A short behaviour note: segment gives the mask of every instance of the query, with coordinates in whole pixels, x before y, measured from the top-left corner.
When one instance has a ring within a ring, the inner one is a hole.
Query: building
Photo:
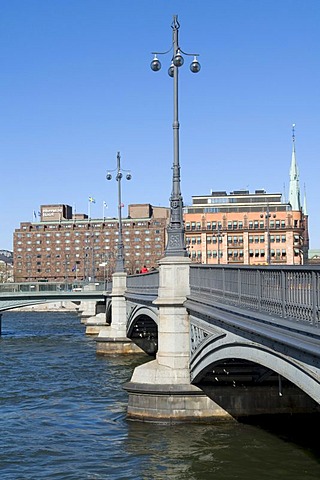
[[[299,176],[296,159],[295,142],[295,135],[293,130],[293,143],[290,176],[289,202],[283,202],[281,193],[268,193],[264,190],[256,190],[253,194],[246,190],[235,191],[228,194],[224,191],[216,191],[206,195],[192,197],[192,205],[184,208],[184,215],[187,249],[192,260],[205,264],[243,264],[250,265],[283,264],[298,265],[307,263],[309,246],[308,225],[308,218],[305,200],[303,209],[300,202]]]
[[[5,250],[0,250],[0,283],[5,283],[14,281],[13,280],[13,254],[11,251]]]
[[[62,281],[71,282],[83,280],[103,281],[110,277],[114,271],[117,252],[119,222],[117,218],[89,219],[86,214],[74,214],[70,205],[42,205],[40,209],[40,222],[22,222],[19,228],[15,230],[13,239],[14,249],[14,278],[16,282],[43,281]],[[164,207],[154,207],[149,204],[137,204],[128,206],[128,218],[122,218],[122,233],[124,248],[125,267],[128,273],[139,271],[144,264],[149,268],[157,267],[157,262],[164,254],[166,239],[166,229],[169,218],[169,209]]]

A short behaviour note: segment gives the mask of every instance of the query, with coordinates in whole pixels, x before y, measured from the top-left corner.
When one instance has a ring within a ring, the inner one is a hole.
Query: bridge
[[[114,273],[112,285],[90,285],[74,288],[50,284],[16,285],[5,284],[0,291],[0,311],[25,305],[61,300],[93,303],[100,308],[87,321],[87,333],[91,333],[90,326],[95,326],[97,354],[123,354],[143,351],[156,358],[136,368],[125,388],[128,392],[128,417],[146,421],[185,421],[233,418],[264,413],[277,413],[318,412],[320,403],[320,267],[267,266],[261,267],[219,265],[215,266],[192,264],[186,257],[169,257],[161,260],[159,270],[142,275],[127,276],[125,272]]]

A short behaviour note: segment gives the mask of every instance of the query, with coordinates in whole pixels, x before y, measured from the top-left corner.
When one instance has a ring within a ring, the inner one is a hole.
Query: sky
[[[189,71],[189,56],[179,71],[179,104],[181,187],[184,204],[191,205],[193,195],[207,195],[213,190],[229,191],[246,189],[252,192],[262,188],[271,193],[283,193],[288,201],[289,175],[292,147],[292,123],[296,125],[296,156],[300,174],[301,195],[306,192],[309,220],[310,249],[320,248],[319,187],[320,63],[320,0],[0,0],[0,160],[1,170],[0,249],[12,249],[13,232],[22,222],[34,221],[34,214],[44,204],[69,204],[78,213],[88,213],[90,195],[95,199],[90,208],[91,218],[102,218],[104,201],[108,205],[105,216],[117,217],[117,181],[106,181],[106,173],[115,169],[120,151],[122,169],[131,172],[132,180],[122,180],[122,200],[126,216],[128,204],[139,203],[168,206],[172,185],[173,139],[173,83],[167,72],[171,59],[170,53],[161,56],[162,69],[157,73],[150,70],[151,52],[170,50],[172,43],[172,17],[177,14],[180,25],[179,43],[183,52],[200,54],[201,71],[196,75]]]

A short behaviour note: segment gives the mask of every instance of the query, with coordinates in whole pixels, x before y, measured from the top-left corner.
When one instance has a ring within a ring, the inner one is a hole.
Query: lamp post
[[[270,219],[271,215],[269,209],[269,204],[267,204],[266,213],[265,215],[262,214],[260,215],[261,219],[264,215],[266,221],[267,237],[267,265],[270,265],[271,261],[271,254],[270,235]],[[276,216],[274,213],[273,218],[276,218]]]
[[[169,225],[167,230],[168,234],[167,245],[165,251],[166,256],[188,256],[187,250],[185,244],[183,218],[183,201],[181,193],[180,182],[179,140],[178,96],[178,70],[183,65],[184,61],[182,54],[195,57],[190,66],[191,72],[198,73],[201,68],[197,58],[200,54],[190,54],[182,51],[179,45],[178,37],[178,33],[180,26],[177,15],[174,15],[172,24],[173,38],[173,46],[166,52],[153,52],[154,58],[151,63],[151,69],[158,72],[161,68],[161,63],[156,56],[166,54],[173,50],[171,64],[168,70],[169,76],[173,78],[173,101],[174,107],[173,130],[174,152],[173,167],[172,190],[170,201],[170,218]]]
[[[221,262],[220,263],[221,259],[220,248],[224,235],[220,230],[220,224],[218,224],[218,232],[212,236],[215,237],[217,241],[217,262],[219,266]]]
[[[131,179],[131,173],[128,171],[122,170],[120,164],[120,151],[117,154],[117,168],[112,171],[107,173],[106,178],[107,180],[111,180],[112,178],[111,172],[116,172],[116,179],[118,183],[118,221],[119,225],[118,232],[118,237],[117,254],[115,270],[116,273],[125,271],[124,264],[123,246],[122,233],[122,210],[121,210],[123,206],[121,202],[121,180],[123,176],[123,172],[127,172],[126,175],[126,179],[129,180]]]

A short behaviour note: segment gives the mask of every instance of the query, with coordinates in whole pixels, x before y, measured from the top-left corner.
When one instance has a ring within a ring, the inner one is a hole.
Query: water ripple
[[[134,367],[148,359],[144,356],[122,356],[102,357],[96,355],[94,339],[85,336],[83,326],[76,315],[65,313],[9,312],[3,315],[3,335],[0,341],[0,432],[0,464],[1,480],[171,480],[258,480],[315,480],[320,478],[319,455],[255,426],[236,424],[228,425],[179,425],[171,427],[126,421],[127,394],[121,387],[130,377]]]

